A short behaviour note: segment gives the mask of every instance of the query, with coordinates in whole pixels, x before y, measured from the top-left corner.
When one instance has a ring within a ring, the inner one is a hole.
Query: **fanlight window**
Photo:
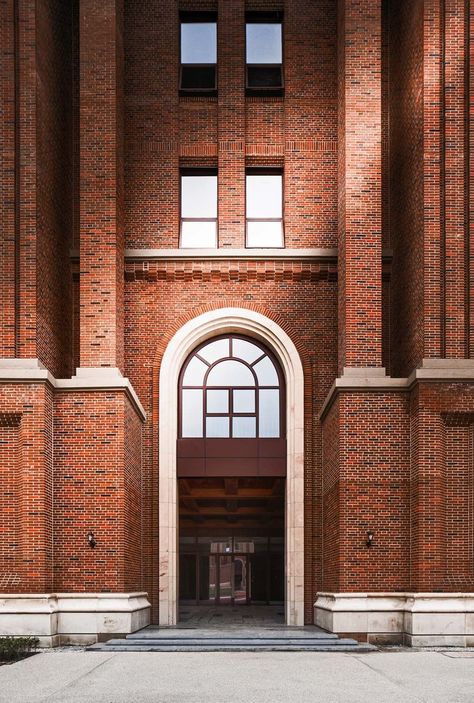
[[[184,366],[181,379],[181,438],[278,438],[282,436],[282,387],[281,374],[274,361],[265,349],[253,341],[233,336],[210,340],[195,351]]]

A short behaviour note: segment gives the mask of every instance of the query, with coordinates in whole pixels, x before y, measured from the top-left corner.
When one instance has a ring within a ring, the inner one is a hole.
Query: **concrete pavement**
[[[14,664],[0,667],[0,702],[11,703],[205,703],[286,703],[290,701],[300,703],[354,703],[372,701],[376,703],[461,703],[474,701],[474,651],[428,651],[387,650],[368,654],[298,653],[111,653],[51,650]]]

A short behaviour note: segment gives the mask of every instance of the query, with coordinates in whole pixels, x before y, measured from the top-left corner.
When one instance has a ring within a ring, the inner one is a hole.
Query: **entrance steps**
[[[120,639],[113,639],[87,647],[88,651],[115,652],[184,652],[287,651],[346,652],[363,653],[377,650],[374,646],[366,643],[359,643],[354,639],[342,638],[332,633],[328,633],[313,626],[297,628],[288,627],[203,629],[199,628],[159,628],[151,626]]]

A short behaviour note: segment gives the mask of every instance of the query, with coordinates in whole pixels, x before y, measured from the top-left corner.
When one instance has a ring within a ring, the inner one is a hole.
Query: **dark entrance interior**
[[[178,479],[179,501],[179,592],[180,604],[194,605],[233,606],[282,604],[284,600],[284,529],[285,479],[280,477],[243,477],[233,478],[207,477],[203,478],[182,478]]]

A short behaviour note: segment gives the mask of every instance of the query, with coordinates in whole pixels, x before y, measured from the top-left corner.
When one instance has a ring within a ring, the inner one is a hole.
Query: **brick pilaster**
[[[0,215],[1,219],[0,236],[0,357],[15,357],[15,268],[16,211],[15,204],[16,128],[15,124],[16,110],[15,88],[16,72],[14,6],[13,0],[0,3],[0,42],[1,60],[0,93],[2,124],[2,138],[0,142],[0,162],[2,166],[0,170]]]
[[[381,226],[382,205],[381,150],[381,0],[341,0],[339,7],[338,55],[339,67],[339,335],[339,367],[376,367],[381,365],[382,327],[381,302],[382,295],[381,264],[382,243]]]
[[[244,1],[240,0],[230,3],[226,0],[219,0],[218,51],[219,60],[218,83],[219,100],[218,113],[218,159],[219,177],[218,181],[219,223],[219,247],[244,247],[245,225],[245,29]]]
[[[123,201],[123,0],[108,0],[98,3],[93,0],[81,0],[80,13],[80,218],[80,254],[81,260],[80,283],[80,364],[84,367],[106,366],[123,368],[123,258],[124,254]]]

